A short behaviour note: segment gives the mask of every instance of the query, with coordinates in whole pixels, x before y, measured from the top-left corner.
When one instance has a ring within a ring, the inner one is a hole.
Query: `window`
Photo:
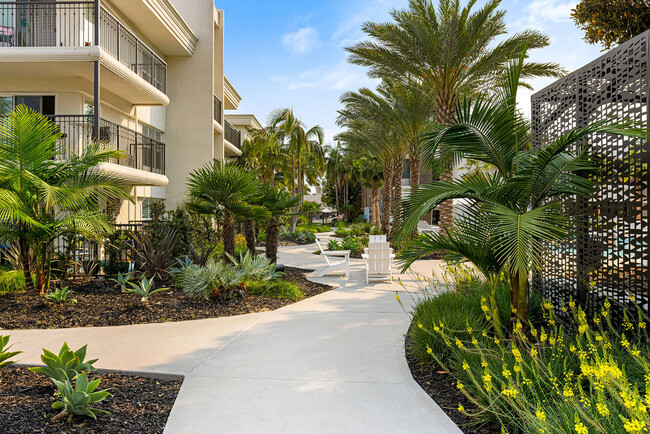
[[[154,217],[153,216],[151,208],[152,204],[157,202],[161,202],[161,200],[160,199],[150,198],[144,198],[142,201],[142,220],[150,220]]]
[[[44,115],[55,115],[55,96],[24,96],[18,95],[13,97],[10,96],[0,97],[0,115],[5,115],[12,111],[15,106],[24,105]]]
[[[146,124],[141,124],[142,130],[142,134],[147,137],[155,140],[161,142],[163,133]]]
[[[149,142],[145,140],[140,149],[142,162],[144,170],[148,170],[155,173],[162,173],[164,165],[164,151],[161,145],[157,143]],[[157,142],[161,142],[163,133],[146,124],[141,124],[143,136],[152,139]]]

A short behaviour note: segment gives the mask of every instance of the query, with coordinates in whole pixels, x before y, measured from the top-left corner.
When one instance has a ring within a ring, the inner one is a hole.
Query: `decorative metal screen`
[[[598,308],[606,297],[625,304],[632,295],[647,312],[649,287],[648,256],[649,227],[648,222],[648,162],[650,158],[647,141],[604,134],[593,134],[588,141],[589,152],[600,161],[604,171],[599,177],[595,195],[590,199],[565,198],[564,202],[574,221],[575,235],[570,241],[547,256],[542,273],[534,279],[534,286],[557,306],[571,297],[590,311]],[[650,32],[646,32],[610,51],[591,63],[557,81],[532,96],[533,147],[537,148],[571,129],[584,127],[595,121],[616,117],[620,120],[629,120],[648,125],[649,93],[648,61]]]

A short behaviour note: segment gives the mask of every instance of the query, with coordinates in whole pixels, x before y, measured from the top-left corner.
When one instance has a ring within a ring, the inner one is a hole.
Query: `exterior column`
[[[94,99],[93,138],[94,141],[99,141],[100,100],[100,63],[97,59],[94,63]],[[95,17],[94,36],[94,42],[95,46],[100,46],[100,0],[94,0],[94,13]]]

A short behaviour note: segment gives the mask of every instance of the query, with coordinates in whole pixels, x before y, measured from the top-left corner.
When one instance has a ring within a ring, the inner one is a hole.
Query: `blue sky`
[[[309,127],[319,123],[326,131],[326,142],[330,142],[339,130],[335,123],[339,97],[344,91],[373,86],[373,81],[367,78],[365,69],[347,63],[344,48],[364,38],[359,26],[366,21],[387,21],[391,8],[404,8],[408,0],[286,0],[281,2],[272,0],[216,0],[216,7],[225,11],[226,53],[226,75],[243,98],[238,113],[254,113],[264,125],[270,111],[278,107],[293,107],[296,113]],[[578,68],[601,54],[601,47],[588,45],[582,39],[582,34],[574,25],[570,18],[570,11],[578,1],[571,0],[502,0],[501,8],[507,10],[506,21],[509,34],[527,28],[535,28],[548,34],[552,40],[550,47],[534,51],[531,56],[534,60],[558,62],[570,71]],[[529,113],[531,92],[521,90],[520,104],[525,113]],[[538,90],[549,84],[552,80],[539,79],[532,83]]]

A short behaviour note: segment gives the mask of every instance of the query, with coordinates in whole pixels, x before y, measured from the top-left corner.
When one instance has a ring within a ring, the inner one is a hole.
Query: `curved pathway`
[[[11,331],[14,348],[25,351],[21,356],[21,364],[37,364],[42,348],[58,349],[65,340],[74,348],[88,343],[88,356],[100,357],[96,367],[141,373],[184,375],[185,379],[167,424],[165,433],[348,433],[352,432],[421,433],[460,433],[459,429],[413,380],[405,360],[403,345],[410,319],[395,299],[396,284],[385,283],[365,284],[361,261],[353,260],[351,278],[335,277],[313,279],[339,288],[275,311],[216,319],[117,327]],[[281,248],[280,263],[307,268],[317,268],[324,264],[314,252],[315,245]],[[436,261],[423,261],[416,266],[424,272],[437,266]],[[409,304],[414,296],[402,293],[402,301]],[[405,278],[406,286],[411,285],[415,280]]]

